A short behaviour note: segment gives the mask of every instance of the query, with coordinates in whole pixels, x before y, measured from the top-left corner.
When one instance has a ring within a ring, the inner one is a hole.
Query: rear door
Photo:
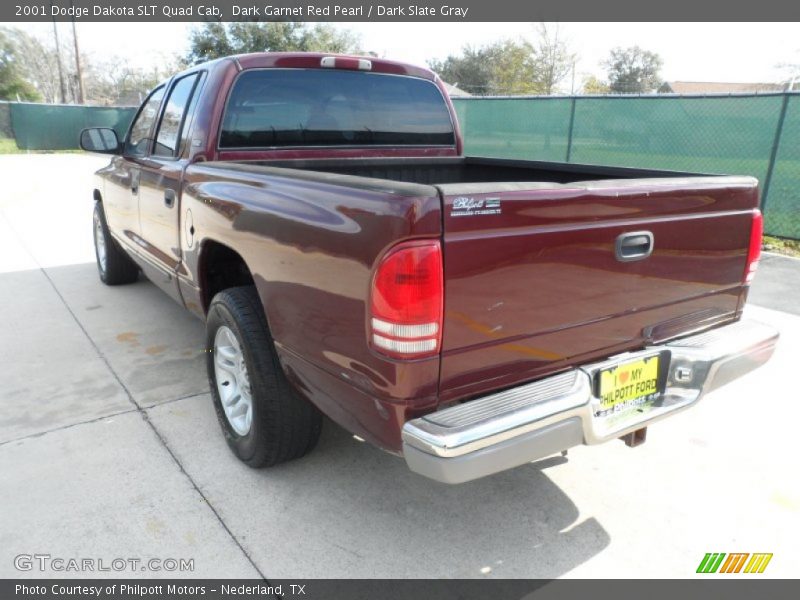
[[[186,132],[190,121],[187,117],[191,112],[200,74],[193,73],[172,82],[156,128],[151,153],[141,161],[139,184],[139,199],[138,208],[141,231],[141,251],[150,268],[148,273],[153,281],[173,297],[179,300],[179,295],[175,273],[181,262],[180,235],[180,207],[179,200],[182,176],[188,160],[181,157],[183,142],[187,139]]]
[[[733,320],[738,316],[753,210],[757,204],[756,180],[738,177],[694,177],[645,180],[614,180],[569,184],[494,184],[504,192],[486,192],[492,184],[439,186],[444,196],[445,314],[440,395],[446,401],[506,387],[588,361],[605,357],[690,331]]]

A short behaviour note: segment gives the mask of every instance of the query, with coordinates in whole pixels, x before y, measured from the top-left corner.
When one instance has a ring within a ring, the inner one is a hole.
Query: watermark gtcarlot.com
[[[178,558],[150,558],[122,557],[110,558],[68,557],[53,556],[49,554],[20,554],[14,557],[14,566],[19,571],[58,572],[78,572],[82,573],[103,572],[194,572],[194,559]]]

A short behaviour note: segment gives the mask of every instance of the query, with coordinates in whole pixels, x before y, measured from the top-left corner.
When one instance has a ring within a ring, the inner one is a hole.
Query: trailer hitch
[[[634,447],[638,446],[642,444],[646,441],[647,427],[645,427],[629,433],[619,438],[621,440],[629,447]]]

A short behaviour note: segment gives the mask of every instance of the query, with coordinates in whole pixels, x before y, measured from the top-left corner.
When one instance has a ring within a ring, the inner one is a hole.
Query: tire
[[[282,370],[266,322],[262,305],[254,286],[228,288],[214,296],[208,311],[206,332],[207,372],[214,406],[227,443],[241,461],[253,468],[269,467],[304,456],[314,448],[321,434],[322,418],[316,407],[294,393]]]
[[[96,202],[94,207],[93,224],[93,233],[95,248],[95,253],[99,276],[102,282],[111,286],[133,283],[137,280],[139,271],[138,267],[128,255],[118,245],[109,232],[101,202]]]

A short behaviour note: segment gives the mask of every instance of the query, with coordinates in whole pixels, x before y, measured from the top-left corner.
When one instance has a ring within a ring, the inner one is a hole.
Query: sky
[[[664,61],[662,75],[665,80],[753,82],[776,82],[786,78],[785,72],[775,67],[782,63],[800,64],[800,23],[560,23],[560,30],[578,56],[576,67],[576,87],[588,75],[605,76],[601,64],[613,47],[637,45],[660,54]],[[480,46],[505,38],[534,38],[536,23],[372,23],[335,24],[360,35],[363,48],[388,58],[423,65],[431,58],[443,58],[466,45]],[[82,53],[102,59],[110,54],[117,55],[140,67],[149,68],[167,63],[173,54],[186,52],[190,23],[95,23],[79,22],[77,28]],[[20,24],[23,29],[47,39],[52,39],[52,24]],[[71,24],[59,23],[59,32],[63,43],[71,42]],[[572,82],[566,80],[562,87],[568,92]]]

